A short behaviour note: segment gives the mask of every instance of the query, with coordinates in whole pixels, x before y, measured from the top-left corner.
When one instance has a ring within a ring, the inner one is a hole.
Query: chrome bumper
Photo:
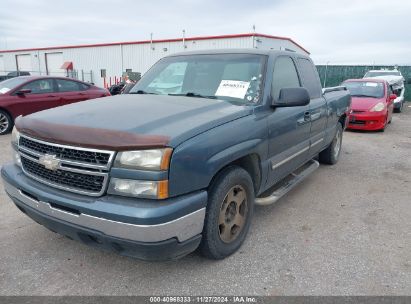
[[[45,215],[76,225],[98,231],[106,235],[132,241],[147,242],[158,242],[174,238],[177,238],[180,243],[202,233],[205,215],[205,207],[194,212],[169,222],[153,225],[138,225],[114,221],[81,213],[82,214],[75,214],[52,207],[49,203],[40,201],[26,195],[20,190],[10,184],[5,180],[3,180],[4,186],[7,193],[14,199],[32,208]]]

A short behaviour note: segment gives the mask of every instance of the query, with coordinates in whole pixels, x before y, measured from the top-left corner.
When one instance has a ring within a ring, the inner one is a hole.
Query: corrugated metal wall
[[[317,69],[321,78],[321,82],[324,86],[324,81],[326,76],[326,81],[325,86],[327,87],[334,86],[338,85],[345,80],[348,79],[362,78],[367,71],[377,69],[393,69],[395,66],[353,66],[349,65],[345,66],[341,65],[329,65],[328,67],[324,65],[317,65]],[[411,66],[399,66],[398,68],[406,80],[411,79]],[[405,87],[405,98],[407,101],[411,101],[411,85],[407,84]]]
[[[10,71],[16,71],[16,56],[22,54],[29,54],[31,57],[31,69],[26,69],[34,75],[46,75],[46,53],[63,52],[63,61],[72,61],[75,69],[86,73],[92,73],[92,80],[96,85],[103,86],[103,78],[101,78],[101,69],[105,70],[107,79],[121,76],[128,69],[143,74],[157,61],[163,57],[178,52],[209,49],[244,48],[251,48],[254,46],[260,49],[274,49],[278,50],[287,48],[299,52],[306,53],[302,49],[288,40],[284,40],[272,38],[245,36],[247,37],[241,37],[218,39],[210,39],[186,40],[184,45],[182,41],[170,42],[156,42],[151,45],[148,43],[125,44],[119,45],[77,48],[70,48],[35,51],[11,52],[2,53],[4,65],[4,71],[0,71],[0,75]],[[65,71],[61,69],[61,74],[65,76]]]

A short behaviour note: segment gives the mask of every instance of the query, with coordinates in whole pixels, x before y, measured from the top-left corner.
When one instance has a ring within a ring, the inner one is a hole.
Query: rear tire
[[[338,123],[336,128],[337,130],[336,131],[333,139],[329,146],[326,149],[319,153],[319,161],[324,164],[327,164],[332,165],[337,163],[340,155],[341,150],[343,133],[343,129],[341,123]]]
[[[0,135],[3,135],[8,133],[11,132],[12,129],[14,124],[12,119],[10,115],[6,112],[4,110],[0,110]]]
[[[394,112],[399,113],[401,113],[403,109],[404,103],[404,101],[402,101],[400,107],[399,108],[395,108],[394,111]]]
[[[211,259],[222,259],[232,254],[238,250],[243,243],[248,232],[253,214],[254,202],[254,189],[252,180],[248,172],[240,167],[235,166],[231,166],[221,172],[213,182],[209,190],[208,202],[204,224],[202,240],[199,249],[202,255]]]

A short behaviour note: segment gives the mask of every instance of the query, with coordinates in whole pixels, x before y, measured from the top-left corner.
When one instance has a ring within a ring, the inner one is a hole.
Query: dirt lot
[[[15,208],[0,186],[0,295],[148,295],[159,294],[180,295],[184,294],[205,295],[383,295],[411,295],[411,108],[407,107],[404,113],[395,115],[392,123],[384,133],[369,133],[345,132],[341,161],[335,166],[322,166],[302,184],[275,205],[257,208],[251,231],[247,241],[237,254],[218,262],[206,260],[195,253],[179,261],[156,263],[148,263],[96,250],[51,232],[32,221]],[[9,144],[10,136],[0,137],[0,164],[10,161]]]

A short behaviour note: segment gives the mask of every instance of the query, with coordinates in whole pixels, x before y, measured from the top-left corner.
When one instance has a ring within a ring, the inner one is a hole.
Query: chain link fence
[[[324,65],[317,65],[317,69],[323,86],[324,87],[338,86],[342,82],[347,79],[362,78],[367,71],[371,70],[388,69],[392,69],[396,67],[392,66],[372,66],[366,65],[362,66]],[[411,77],[411,66],[398,66],[398,69],[402,74],[407,82]],[[405,100],[411,101],[411,84],[405,84]]]

